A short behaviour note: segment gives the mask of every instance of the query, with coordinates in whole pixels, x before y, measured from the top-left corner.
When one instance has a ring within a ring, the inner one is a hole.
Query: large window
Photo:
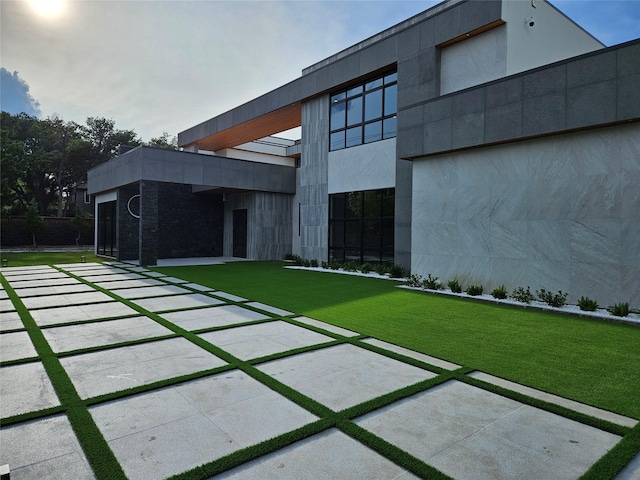
[[[354,261],[358,263],[394,263],[394,211],[395,189],[384,189],[334,194],[329,196],[329,260],[346,261]]]
[[[330,150],[336,150],[395,137],[396,133],[397,91],[397,71],[373,79],[364,83],[336,93],[331,96],[330,115]]]

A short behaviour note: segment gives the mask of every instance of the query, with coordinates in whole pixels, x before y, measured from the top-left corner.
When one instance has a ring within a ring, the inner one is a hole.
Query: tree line
[[[57,116],[42,119],[22,113],[13,115],[2,110],[0,120],[0,136],[1,207],[2,215],[24,215],[29,209],[37,211],[39,215],[52,215],[61,217],[69,214],[70,200],[75,194],[75,189],[86,180],[88,170],[116,156],[120,144],[135,146],[145,145],[163,148],[177,148],[177,137],[170,138],[166,132],[148,142],[143,142],[134,131],[116,129],[114,120],[98,117],[89,117],[84,125],[73,122],[66,122]]]

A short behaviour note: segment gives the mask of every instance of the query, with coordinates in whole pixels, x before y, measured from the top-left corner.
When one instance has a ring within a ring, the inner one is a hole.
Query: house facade
[[[622,301],[640,305],[640,76],[640,40],[607,48],[544,0],[492,1],[449,0],[305,69],[299,79],[178,134],[179,152],[138,146],[89,172],[89,191],[96,197],[97,253],[154,266],[158,258],[223,255],[262,259],[281,259],[290,252],[308,259],[397,263],[420,275],[432,274],[446,280],[456,275],[462,284],[479,283],[490,289],[501,284],[568,291],[572,300],[586,294],[604,304]],[[277,133],[301,126],[301,141],[278,139]]]

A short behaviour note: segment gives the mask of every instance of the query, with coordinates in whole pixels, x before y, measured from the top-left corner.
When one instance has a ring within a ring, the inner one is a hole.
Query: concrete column
[[[140,265],[145,266],[157,266],[158,248],[158,183],[149,181],[140,181],[140,209],[139,232],[139,257]]]

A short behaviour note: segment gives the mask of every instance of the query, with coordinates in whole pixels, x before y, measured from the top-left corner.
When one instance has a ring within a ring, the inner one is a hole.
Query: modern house
[[[607,48],[545,0],[448,0],[305,69],[299,78],[247,103],[178,134],[179,152],[138,146],[89,172],[89,192],[96,197],[97,253],[153,266],[159,258],[224,255],[263,259],[282,259],[289,251],[308,259],[397,263],[423,276],[429,273],[447,281],[455,275],[464,283],[481,283],[487,288],[528,286],[570,292],[570,300],[585,294],[603,303],[624,301],[640,305],[640,48],[640,40]],[[277,138],[278,133],[302,126],[300,142]]]

